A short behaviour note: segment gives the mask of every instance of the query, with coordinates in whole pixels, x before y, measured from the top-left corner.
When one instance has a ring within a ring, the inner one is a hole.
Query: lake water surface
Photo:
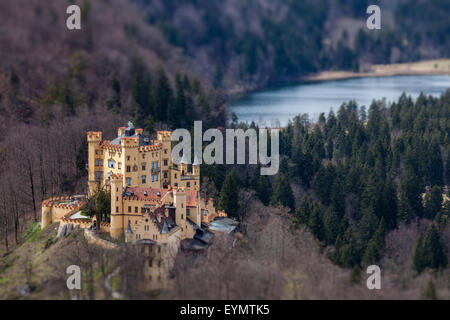
[[[356,100],[359,106],[365,105],[368,109],[373,99],[386,98],[388,102],[396,101],[403,92],[415,98],[422,92],[433,95],[438,96],[450,87],[450,75],[435,75],[427,76],[421,75],[419,76],[399,76],[387,77],[359,78],[344,80],[336,80],[302,84],[286,86],[252,93],[233,100],[229,101],[230,110],[238,115],[239,121],[248,122],[254,121],[262,125],[274,127],[286,125],[288,120],[301,113],[309,113],[310,119],[315,120],[321,112],[328,114],[331,108],[336,112],[342,103],[351,99]]]

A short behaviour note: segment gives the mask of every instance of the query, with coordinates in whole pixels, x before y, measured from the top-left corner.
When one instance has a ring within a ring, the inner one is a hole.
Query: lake
[[[375,77],[371,78],[358,78],[343,80],[334,80],[285,86],[252,93],[229,101],[230,111],[236,113],[240,121],[249,122],[254,121],[262,126],[275,127],[286,125],[288,120],[301,113],[308,113],[311,120],[316,120],[321,112],[328,114],[331,108],[336,112],[342,103],[351,99],[356,100],[359,106],[365,105],[367,110],[373,99],[386,98],[388,102],[396,101],[403,92],[415,98],[422,92],[428,95],[438,96],[450,87],[450,75],[413,75],[409,76]]]

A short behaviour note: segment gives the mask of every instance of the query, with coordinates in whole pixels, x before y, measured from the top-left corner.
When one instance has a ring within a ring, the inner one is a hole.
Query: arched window
[[[109,160],[108,161],[108,167],[111,168],[115,168],[115,161],[111,159]]]

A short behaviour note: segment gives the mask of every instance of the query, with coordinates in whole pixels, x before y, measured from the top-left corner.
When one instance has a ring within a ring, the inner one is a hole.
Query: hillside
[[[284,82],[301,80],[306,76],[325,70],[340,70],[365,71],[371,64],[394,63],[449,57],[450,45],[446,33],[450,25],[444,13],[448,11],[448,2],[444,0],[422,1],[405,0],[375,1],[382,7],[382,31],[368,31],[365,27],[367,1],[317,0],[296,1],[290,0],[271,1],[263,0],[242,1],[230,0],[215,2],[203,0],[112,0],[104,1],[78,0],[82,10],[82,31],[68,31],[65,25],[67,5],[62,1],[17,0],[0,3],[0,17],[2,24],[0,35],[0,105],[4,124],[13,119],[27,123],[48,123],[58,108],[62,107],[65,113],[72,115],[81,108],[101,107],[139,119],[151,131],[157,123],[173,126],[185,125],[194,117],[209,121],[212,126],[225,125],[227,114],[222,95],[210,88],[215,87],[228,95]],[[186,109],[192,110],[185,122],[167,116]],[[165,90],[170,85],[172,92]]]

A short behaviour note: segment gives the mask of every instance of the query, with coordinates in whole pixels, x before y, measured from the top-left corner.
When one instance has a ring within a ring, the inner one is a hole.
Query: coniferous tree
[[[313,208],[313,209],[310,214],[308,225],[313,235],[321,242],[324,238],[324,229],[323,222],[321,217],[320,210],[317,208]]]
[[[295,202],[292,190],[290,184],[290,182],[286,175],[282,175],[280,172],[276,178],[273,185],[273,191],[271,199],[271,203],[274,205],[282,205],[290,208],[291,212],[295,210]]]
[[[239,190],[235,180],[232,172],[229,172],[226,177],[221,189],[219,202],[217,207],[227,213],[231,217],[237,217],[238,213],[238,194]]]
[[[152,88],[152,96],[155,102],[155,120],[165,122],[168,118],[168,114],[173,102],[173,92],[168,78],[162,66],[158,66],[156,71],[157,77],[156,82]],[[177,115],[171,115],[172,117]]]
[[[419,238],[416,246],[413,259],[413,264],[415,269],[419,274],[427,268],[434,269],[445,268],[447,262],[447,258],[443,246],[441,242],[440,236],[438,230],[433,223],[426,232],[424,237]]]
[[[325,216],[324,221],[325,241],[328,245],[332,245],[335,243],[340,230],[339,218],[337,213],[333,206],[330,206]]]
[[[438,186],[433,186],[430,193],[425,195],[425,204],[424,209],[425,217],[431,220],[433,220],[437,214],[442,208],[443,197],[441,188]]]
[[[433,282],[432,279],[429,279],[425,292],[425,298],[432,300],[437,300],[437,296],[435,287]]]
[[[381,252],[384,246],[384,240],[386,232],[386,227],[383,219],[382,219],[376,231],[370,241],[369,241],[362,260],[363,266],[367,266],[377,262],[381,257]]]

